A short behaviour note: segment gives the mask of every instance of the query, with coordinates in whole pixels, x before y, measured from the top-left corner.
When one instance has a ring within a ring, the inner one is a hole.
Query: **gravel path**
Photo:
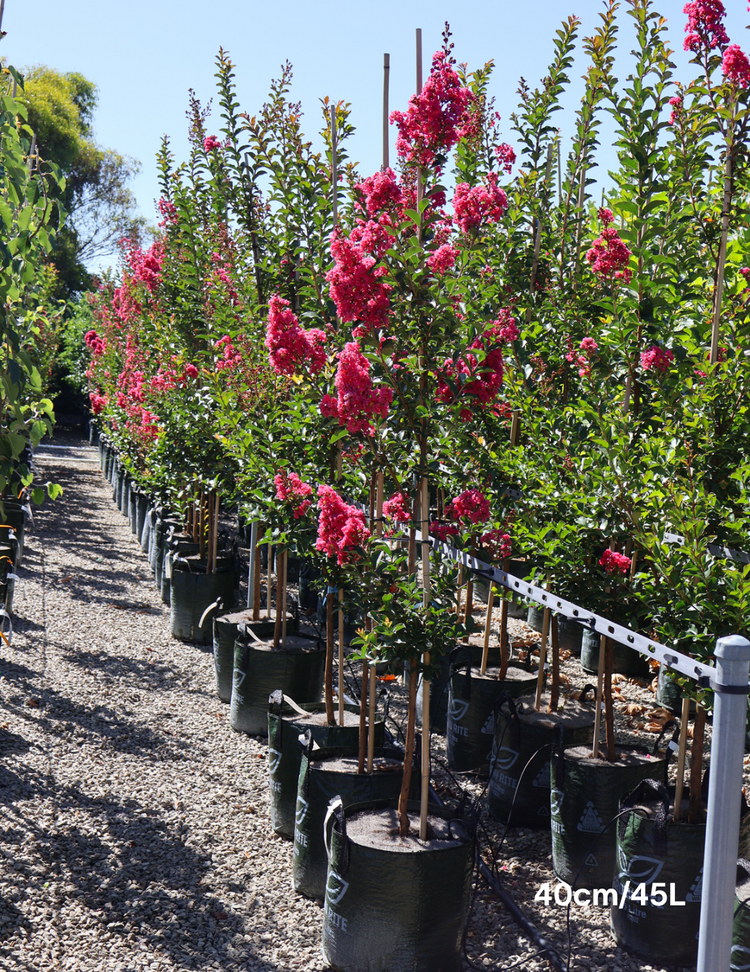
[[[227,707],[214,694],[211,652],[170,638],[169,613],[156,594],[148,565],[99,470],[97,449],[61,436],[37,455],[42,477],[62,484],[64,497],[37,510],[28,538],[14,605],[15,635],[10,649],[0,642],[0,812],[3,816],[0,867],[0,969],[128,972],[180,970],[318,970],[326,968],[319,952],[322,906],[294,894],[291,887],[291,844],[274,836],[269,825],[264,743],[230,730]],[[533,901],[541,882],[552,881],[549,834],[520,829],[509,832],[499,863],[507,888],[563,955],[567,952],[565,908],[543,909]],[[478,888],[467,940],[468,955],[478,968],[544,970],[551,967],[524,938],[483,881]],[[639,971],[652,969],[616,947],[609,934],[607,911],[589,906],[572,912],[573,969]],[[486,836],[496,848],[503,828],[484,813]],[[436,783],[446,796],[452,787],[436,761]],[[633,702],[648,696],[646,690],[633,687]],[[436,758],[444,751],[444,740],[435,736]],[[461,780],[475,796],[483,785]],[[399,690],[395,688],[393,710],[400,712]],[[564,667],[576,679],[573,661]]]

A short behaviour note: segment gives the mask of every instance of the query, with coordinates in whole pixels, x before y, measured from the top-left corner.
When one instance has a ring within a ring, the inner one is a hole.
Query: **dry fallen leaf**
[[[649,722],[643,727],[646,732],[658,734],[662,731],[663,727],[660,723],[656,722]]]
[[[621,683],[627,681],[626,675],[618,674],[614,674],[612,677],[612,685],[616,685]]]
[[[633,677],[627,679],[628,683],[644,688],[647,687],[647,680],[640,678]]]
[[[660,667],[660,662],[655,659],[648,659],[649,668],[653,671],[657,672]]]
[[[656,694],[658,687],[658,680],[656,677],[648,686],[648,688],[652,693]]]
[[[639,715],[646,711],[646,705],[639,705],[634,703],[630,703],[624,707],[624,711],[627,715],[632,716]]]

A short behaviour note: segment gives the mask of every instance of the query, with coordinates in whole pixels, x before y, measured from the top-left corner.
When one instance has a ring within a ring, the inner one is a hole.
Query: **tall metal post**
[[[735,880],[740,814],[740,800],[747,712],[748,674],[750,663],[750,642],[739,634],[718,639],[716,650],[716,674],[711,686],[715,689],[703,880],[702,887],[697,972],[728,972],[730,966]]]

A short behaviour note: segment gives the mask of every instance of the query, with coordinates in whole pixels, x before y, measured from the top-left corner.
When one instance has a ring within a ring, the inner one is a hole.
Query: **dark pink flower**
[[[318,504],[319,516],[316,549],[335,559],[340,567],[357,558],[357,549],[362,547],[370,536],[370,532],[365,525],[365,514],[355,507],[348,505],[330,486],[322,485],[318,487]]]
[[[465,491],[451,501],[445,509],[445,518],[457,520],[464,525],[486,522],[490,515],[490,504],[486,497],[478,489],[471,489]]]
[[[669,123],[671,125],[675,125],[677,121],[681,118],[684,108],[682,95],[676,95],[669,99],[669,103],[672,109],[671,111]]]
[[[505,143],[500,144],[502,145],[495,146],[494,152],[502,170],[507,174],[510,174],[513,165],[516,161],[516,154],[512,147]]]
[[[632,563],[631,558],[611,550],[606,549],[599,560],[599,565],[603,567],[607,573],[611,575],[618,574],[625,576],[630,571]]]
[[[613,213],[610,209],[602,207],[598,209],[597,214],[599,221],[606,227],[613,223],[615,218]]]
[[[386,387],[374,389],[370,375],[370,364],[355,341],[345,345],[340,355],[335,382],[335,386],[338,394],[336,400],[329,395],[325,395],[320,406],[322,415],[338,418],[339,424],[345,426],[350,433],[372,434],[373,430],[370,420],[377,416],[383,419],[387,416],[392,399],[392,390]]]
[[[403,203],[402,190],[392,169],[386,168],[365,179],[355,187],[363,193],[365,200],[365,206],[368,216],[372,217],[384,210],[399,210]]]
[[[488,224],[495,223],[500,219],[507,208],[507,199],[505,193],[497,184],[497,174],[491,173],[488,177],[487,185],[470,187],[467,183],[459,183],[456,187],[453,202],[455,221],[461,231],[465,233],[478,230],[483,223]]]
[[[687,36],[684,42],[684,49],[697,53],[703,50],[710,51],[717,48],[723,50],[730,41],[722,22],[726,12],[722,0],[693,0],[684,6],[683,12],[689,16],[685,29]]]
[[[737,44],[729,45],[724,53],[722,64],[722,69],[725,79],[729,82],[741,88],[746,88],[750,83],[750,63],[746,54],[742,51]]]
[[[327,273],[326,278],[330,286],[330,295],[343,322],[361,321],[361,327],[355,329],[354,336],[382,328],[389,317],[389,295],[392,288],[380,280],[387,272],[367,250],[367,243],[350,238],[337,231],[331,238],[331,253],[335,262],[333,269]]]
[[[427,263],[431,270],[435,273],[443,274],[454,266],[458,255],[456,249],[449,244],[443,244],[428,257]]]
[[[496,529],[486,533],[481,536],[480,541],[485,551],[492,561],[500,561],[510,557],[512,549],[511,537],[507,532],[501,529]]]
[[[628,284],[633,274],[628,267],[629,260],[632,253],[613,228],[605,228],[586,254],[586,258],[590,265],[593,272],[602,278],[620,279]]]
[[[433,167],[437,155],[449,151],[466,132],[470,124],[470,107],[474,100],[473,94],[461,84],[458,76],[445,51],[438,51],[433,57],[431,72],[420,93],[411,97],[406,113],[393,111],[389,119],[398,126],[397,150],[400,157],[427,168]]]
[[[325,365],[326,360],[324,332],[318,328],[305,330],[300,326],[297,316],[292,312],[290,302],[275,294],[269,300],[269,309],[265,345],[269,351],[269,362],[277,373],[291,375],[297,373],[304,365],[312,375],[319,373]]]
[[[674,355],[672,351],[657,345],[653,345],[646,351],[641,353],[640,358],[641,365],[645,371],[655,371],[666,372],[674,360]]]
[[[403,493],[399,492],[383,503],[383,515],[394,522],[408,522],[411,518],[411,513],[409,507],[409,500]]]
[[[204,140],[203,146],[206,153],[208,153],[221,147],[220,140],[216,136],[210,135],[212,136],[207,136]]]

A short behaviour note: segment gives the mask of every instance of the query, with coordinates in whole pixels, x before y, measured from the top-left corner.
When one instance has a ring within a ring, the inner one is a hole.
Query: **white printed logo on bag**
[[[486,721],[482,727],[481,732],[483,734],[490,735],[494,735],[494,716],[491,712]]]
[[[589,801],[586,806],[582,815],[577,825],[577,829],[582,832],[593,833],[599,833],[603,828],[603,823],[594,806],[593,802]]]
[[[547,761],[535,778],[532,785],[536,787],[550,789],[551,785],[550,778],[550,762]]]
[[[560,815],[564,797],[564,791],[557,789],[551,789],[551,796],[550,800],[551,812],[553,816],[558,816]]]
[[[730,957],[730,972],[748,972],[750,969],[750,948],[740,945],[734,945],[731,950]]]
[[[275,774],[280,762],[282,754],[280,751],[273,749],[269,747],[267,761],[269,774],[271,775]]]
[[[659,860],[637,854],[628,860],[622,852],[620,847],[619,877],[621,881],[629,879],[632,884],[650,884],[654,882],[662,870],[664,862]]]
[[[301,825],[306,816],[308,807],[308,801],[306,800],[298,794],[295,813],[295,818],[297,825]]]
[[[702,887],[703,869],[702,867],[697,877],[686,896],[686,901],[693,902],[700,902],[702,895]]]
[[[329,869],[325,895],[327,904],[334,906],[340,902],[348,890],[349,884],[341,876],[331,869]]]
[[[453,722],[461,722],[469,707],[469,702],[456,699],[452,699],[450,705],[449,716]]]
[[[502,770],[509,770],[516,762],[520,754],[508,747],[501,747],[494,755],[494,762],[495,766]]]

